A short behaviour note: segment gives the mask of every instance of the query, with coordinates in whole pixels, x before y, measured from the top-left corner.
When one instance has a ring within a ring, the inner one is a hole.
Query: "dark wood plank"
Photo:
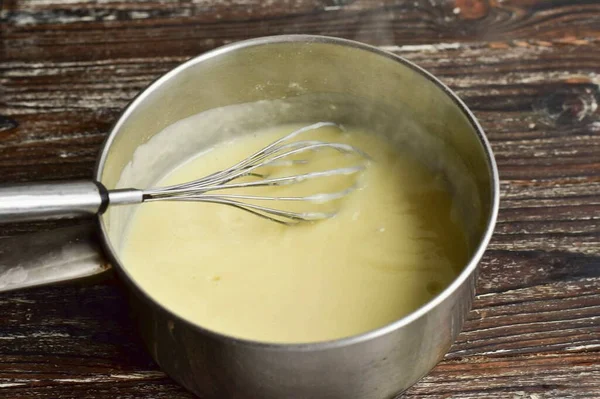
[[[600,5],[599,1],[489,0],[419,0],[393,1],[301,0],[290,2],[264,2],[260,0],[186,1],[115,1],[4,0],[0,14],[0,182],[63,178],[90,177],[98,150],[112,122],[130,99],[157,76],[190,57],[224,43],[262,35],[286,33],[317,33],[353,38],[384,47],[425,67],[453,87],[475,112],[489,136],[500,168],[502,204],[496,233],[484,259],[474,308],[463,332],[444,361],[431,374],[404,395],[408,398],[600,398],[600,71]],[[118,283],[109,278],[95,284],[72,284],[0,295],[0,396],[14,398],[191,398],[153,365],[132,329]],[[13,235],[57,226],[57,223],[0,226],[0,237]]]
[[[4,16],[10,22],[6,35],[9,40],[5,48],[5,58],[16,60],[76,59],[81,60],[116,58],[139,55],[139,43],[144,42],[147,46],[144,52],[170,56],[196,54],[214,46],[249,37],[288,33],[312,33],[346,37],[382,45],[436,43],[442,41],[504,40],[518,38],[535,38],[543,41],[570,36],[580,38],[597,37],[597,16],[600,6],[595,0],[549,2],[542,0],[511,1],[467,0],[308,0],[289,2],[265,2],[253,0],[230,0],[214,2],[172,1],[113,2],[101,3],[82,1],[67,2],[6,0]],[[35,38],[35,45],[31,47],[32,33]]]

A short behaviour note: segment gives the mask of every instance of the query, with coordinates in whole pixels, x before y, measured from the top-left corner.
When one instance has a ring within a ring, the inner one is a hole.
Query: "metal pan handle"
[[[89,277],[100,274],[110,269],[110,265],[105,259],[96,237],[97,227],[95,223],[90,222],[82,225],[0,239],[0,292],[9,291],[29,287],[49,284]]]

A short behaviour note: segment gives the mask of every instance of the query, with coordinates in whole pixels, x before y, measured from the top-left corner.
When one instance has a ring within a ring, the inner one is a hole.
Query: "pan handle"
[[[97,227],[95,223],[89,222],[82,225],[0,239],[0,292],[78,279],[97,275],[110,269],[110,265],[105,259],[97,239]]]

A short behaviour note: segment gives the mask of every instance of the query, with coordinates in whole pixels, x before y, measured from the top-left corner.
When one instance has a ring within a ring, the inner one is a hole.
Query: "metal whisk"
[[[226,169],[190,182],[164,187],[145,189],[125,189],[107,190],[100,182],[67,182],[0,186],[0,222],[7,222],[87,216],[104,212],[108,206],[122,205],[156,201],[189,201],[213,203],[232,206],[273,221],[289,225],[305,221],[315,221],[329,218],[336,214],[337,209],[318,210],[314,209],[297,211],[276,206],[264,206],[259,202],[301,202],[313,204],[316,209],[318,205],[336,201],[352,193],[356,188],[356,178],[350,179],[348,185],[337,191],[311,193],[307,195],[282,196],[239,193],[228,193],[233,189],[286,186],[311,180],[338,176],[357,177],[365,168],[368,155],[351,145],[311,140],[293,141],[297,136],[324,127],[340,127],[332,122],[320,122],[299,129],[276,141],[234,165]],[[351,165],[287,176],[277,173],[292,165],[310,165],[311,159],[304,159],[306,154],[326,150],[334,150],[341,154],[354,155],[361,162]]]

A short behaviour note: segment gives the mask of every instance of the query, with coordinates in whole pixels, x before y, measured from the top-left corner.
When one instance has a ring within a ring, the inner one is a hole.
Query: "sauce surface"
[[[469,259],[466,238],[442,177],[434,174],[409,154],[401,153],[380,137],[353,130],[342,133],[333,128],[322,128],[310,137],[320,140],[349,143],[368,153],[373,159],[359,179],[360,188],[339,202],[339,213],[333,219],[289,227],[268,221],[232,207],[214,204],[177,202],[157,202],[145,204],[134,211],[122,249],[122,259],[128,272],[153,298],[175,313],[205,328],[236,337],[266,342],[301,343],[331,340],[363,333],[383,326],[399,319],[420,307],[451,283]],[[158,182],[159,187],[190,181],[228,167],[293,130],[291,125],[232,139],[184,163]],[[302,184],[302,189],[312,192],[331,191],[326,181],[310,181]],[[318,167],[337,167],[333,157],[318,160]],[[292,172],[302,172],[305,165],[287,167]],[[295,188],[268,188],[284,194]],[[253,194],[273,193],[254,189]]]

